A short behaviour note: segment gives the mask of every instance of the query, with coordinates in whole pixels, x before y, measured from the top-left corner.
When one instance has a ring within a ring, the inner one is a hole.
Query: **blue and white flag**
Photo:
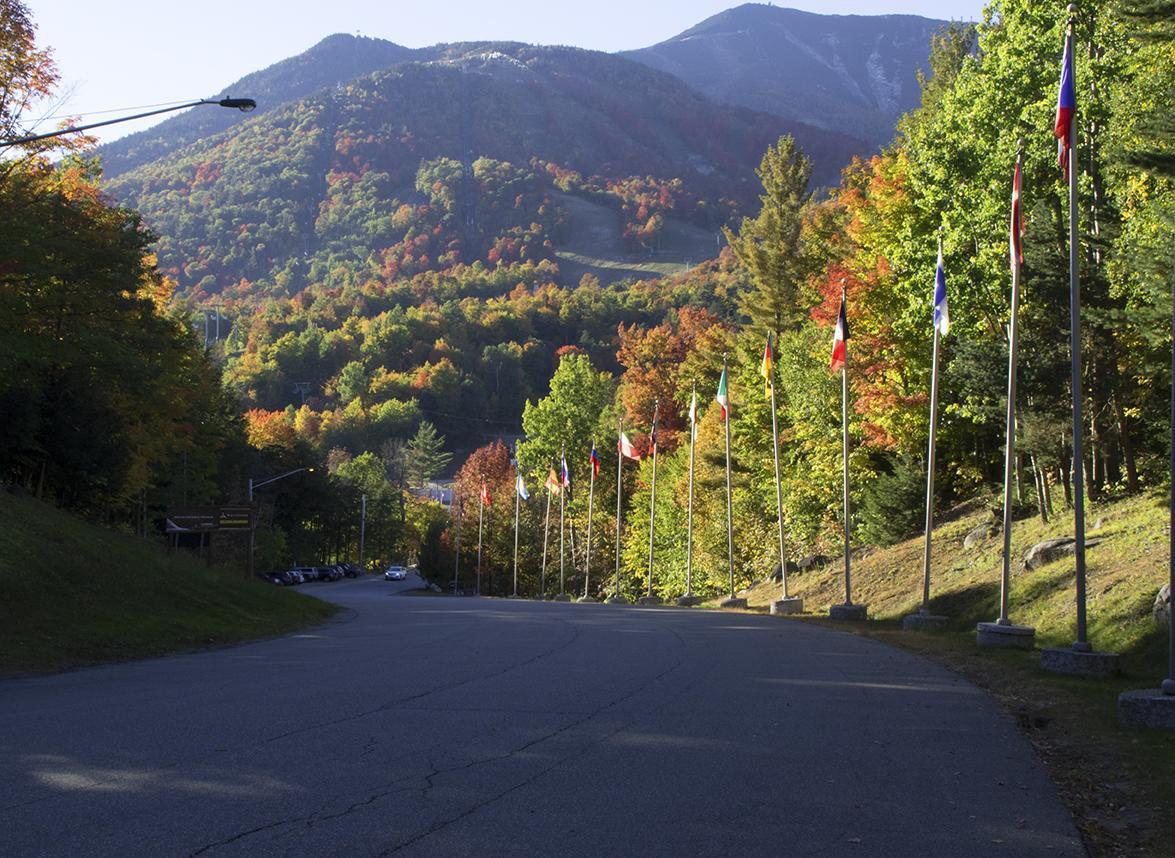
[[[517,493],[521,498],[523,500],[529,500],[529,493],[524,484],[521,473],[518,473],[516,480],[516,489]]]
[[[944,337],[949,332],[949,320],[948,303],[943,265],[943,258],[940,246],[938,257],[935,278],[934,301],[934,314],[933,318],[934,326]]]

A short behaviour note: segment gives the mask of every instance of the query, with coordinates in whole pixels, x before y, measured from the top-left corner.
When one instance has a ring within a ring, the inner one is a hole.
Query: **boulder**
[[[1031,547],[1024,555],[1024,562],[1026,567],[1031,570],[1038,569],[1049,563],[1075,554],[1076,542],[1074,538],[1065,537],[1042,541]],[[1095,540],[1085,542],[1086,549],[1096,546],[1100,541]]]
[[[981,542],[988,538],[990,531],[989,525],[983,524],[978,526],[968,533],[963,541],[964,548],[969,550],[974,548]]]
[[[780,564],[776,563],[769,579],[774,583],[781,583]],[[788,560],[786,566],[788,574],[792,574],[800,570],[795,562]]]
[[[1171,629],[1171,593],[1170,584],[1165,584],[1158,592],[1153,605],[1152,612],[1155,623],[1162,628]]]
[[[824,555],[810,555],[799,560],[797,564],[799,570],[804,571],[814,568],[826,565],[830,559]]]

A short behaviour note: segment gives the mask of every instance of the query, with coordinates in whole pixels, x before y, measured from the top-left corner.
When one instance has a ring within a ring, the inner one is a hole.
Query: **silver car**
[[[406,580],[407,576],[407,569],[402,566],[391,566],[386,571],[384,575],[385,579],[391,581]]]

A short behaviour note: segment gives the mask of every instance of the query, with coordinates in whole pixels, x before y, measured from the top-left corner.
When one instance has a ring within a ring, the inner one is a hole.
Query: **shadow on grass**
[[[999,587],[997,583],[982,583],[931,598],[930,607],[932,613],[944,615],[950,618],[950,627],[958,629],[972,629],[977,622],[994,620],[999,614]]]

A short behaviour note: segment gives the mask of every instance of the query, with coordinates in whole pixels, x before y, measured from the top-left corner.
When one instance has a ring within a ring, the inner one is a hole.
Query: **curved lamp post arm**
[[[0,142],[0,148],[29,143],[92,129],[203,105],[214,105],[237,109],[243,112],[249,112],[256,108],[256,101],[248,98],[226,98],[220,99],[203,99],[192,102],[154,110],[133,115],[79,126],[75,126],[41,134],[27,136]]]

